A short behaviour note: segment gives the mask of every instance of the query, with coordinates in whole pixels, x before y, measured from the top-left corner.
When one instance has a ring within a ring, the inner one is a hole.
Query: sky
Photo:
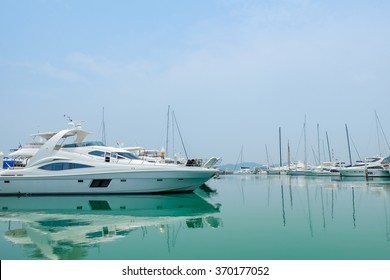
[[[62,130],[67,126],[67,116],[74,120],[83,121],[83,128],[91,132],[90,140],[102,139],[103,110],[108,145],[140,146],[150,149],[161,149],[167,143],[168,105],[170,109],[168,156],[174,151],[181,156],[185,156],[180,134],[189,158],[221,157],[224,163],[236,163],[241,160],[246,161],[279,163],[279,127],[282,132],[282,158],[287,161],[287,147],[289,143],[292,160],[304,160],[305,149],[308,161],[328,160],[327,133],[333,157],[340,160],[349,161],[346,133],[346,124],[350,135],[352,159],[356,160],[379,154],[390,155],[385,136],[390,137],[389,119],[390,63],[390,2],[383,0],[279,0],[187,0],[98,1],[54,0],[0,0],[0,91],[2,110],[0,149],[6,155],[10,149],[31,141],[31,133]],[[306,123],[306,146],[303,135],[303,124]],[[177,122],[171,120],[173,113]]]

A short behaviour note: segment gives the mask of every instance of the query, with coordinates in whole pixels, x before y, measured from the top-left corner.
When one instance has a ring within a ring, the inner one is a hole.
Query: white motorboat
[[[380,157],[373,157],[369,158],[364,161],[359,162],[352,166],[339,169],[340,176],[345,177],[390,177],[390,173],[389,172],[390,168],[390,164],[386,158]]]
[[[289,163],[287,169],[288,167],[287,174],[287,175],[296,176],[304,176],[307,169],[306,164],[302,162],[298,161],[299,162],[293,162]]]
[[[339,169],[346,165],[345,164],[344,162],[322,162],[320,165],[315,167],[311,169],[306,170],[305,175],[308,176],[340,176]]]
[[[83,145],[81,141],[89,134],[79,126],[74,126],[59,132],[47,139],[27,162],[24,168],[11,168],[0,171],[0,195],[20,195],[29,194],[34,195],[77,194],[110,194],[143,193],[175,192],[192,191],[213,177],[217,170],[212,168],[196,167],[189,167],[177,165],[151,163],[139,159],[130,153],[123,150],[111,147],[88,145]],[[62,146],[58,144],[61,140],[72,136],[76,137],[74,144]]]

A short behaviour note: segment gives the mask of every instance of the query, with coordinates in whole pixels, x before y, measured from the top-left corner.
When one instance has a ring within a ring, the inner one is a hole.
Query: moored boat
[[[345,177],[390,177],[390,172],[389,174],[390,167],[390,163],[386,158],[380,157],[373,157],[369,158],[364,161],[359,162],[352,166],[339,169],[340,176]]]
[[[322,162],[320,165],[306,171],[305,175],[308,176],[340,176],[339,169],[346,165],[345,164],[344,162]]]
[[[167,164],[149,163],[134,156],[127,157],[131,153],[119,149],[114,151],[112,147],[99,146],[94,153],[86,153],[86,149],[96,146],[81,145],[82,141],[88,133],[79,126],[74,126],[58,132],[49,138],[28,160],[24,168],[11,168],[0,171],[0,195],[26,195],[87,194],[116,194],[139,193],[186,192],[194,190],[214,176],[217,170],[212,168],[196,167],[190,167]],[[62,148],[58,146],[58,141],[72,136],[76,137],[75,143],[70,146]]]

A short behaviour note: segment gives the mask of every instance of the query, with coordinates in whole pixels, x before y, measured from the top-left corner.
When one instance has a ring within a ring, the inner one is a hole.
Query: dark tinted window
[[[100,141],[87,141],[89,142],[73,143],[69,144],[65,144],[61,147],[66,148],[74,148],[78,147],[93,146],[106,146]]]
[[[139,159],[137,156],[129,152],[119,152],[118,155],[128,159]]]
[[[65,162],[59,162],[55,163],[52,163],[39,167],[39,169],[54,171],[66,170],[71,169],[85,168],[92,167],[92,166],[82,164]]]
[[[105,153],[103,151],[95,150],[88,153],[89,154],[95,156],[97,156],[104,157]]]

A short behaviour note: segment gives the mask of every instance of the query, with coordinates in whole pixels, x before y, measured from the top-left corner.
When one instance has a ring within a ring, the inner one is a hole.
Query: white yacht
[[[27,162],[25,167],[0,170],[0,195],[27,195],[84,194],[115,194],[138,193],[181,192],[192,191],[214,176],[217,170],[212,168],[196,167],[189,167],[177,165],[151,163],[139,159],[130,153],[120,149],[89,144],[84,145],[82,141],[89,134],[78,125],[58,132],[46,140]],[[61,140],[71,136],[76,136],[75,144],[59,146]]]
[[[297,162],[293,162],[289,163],[287,169],[288,167],[287,174],[287,175],[296,176],[304,176],[307,169],[307,165],[304,163],[299,161]]]
[[[320,165],[315,167],[311,169],[306,170],[305,175],[308,176],[340,176],[339,169],[344,167],[346,163],[342,162],[322,162]]]
[[[139,159],[152,163],[173,164],[211,168],[217,169],[218,165],[221,163],[222,159],[214,156],[206,160],[200,159],[170,159],[163,156],[162,151],[154,150],[147,150],[142,147],[108,147],[100,141],[83,141],[90,133],[83,131],[83,133],[78,133],[76,141],[70,144],[58,145],[55,149],[62,149],[70,151],[75,151],[101,157],[108,155],[114,160],[127,159]],[[35,154],[44,143],[56,134],[55,132],[45,132],[30,135],[34,141],[26,144],[15,149],[11,149],[8,162],[4,161],[4,166],[10,167],[10,163],[14,166],[24,166],[29,159]],[[70,126],[76,126],[71,121]]]
[[[352,166],[339,169],[340,176],[345,177],[390,177],[390,173],[389,172],[390,168],[390,164],[386,158],[380,157],[373,157],[369,158],[364,161],[359,162]]]

